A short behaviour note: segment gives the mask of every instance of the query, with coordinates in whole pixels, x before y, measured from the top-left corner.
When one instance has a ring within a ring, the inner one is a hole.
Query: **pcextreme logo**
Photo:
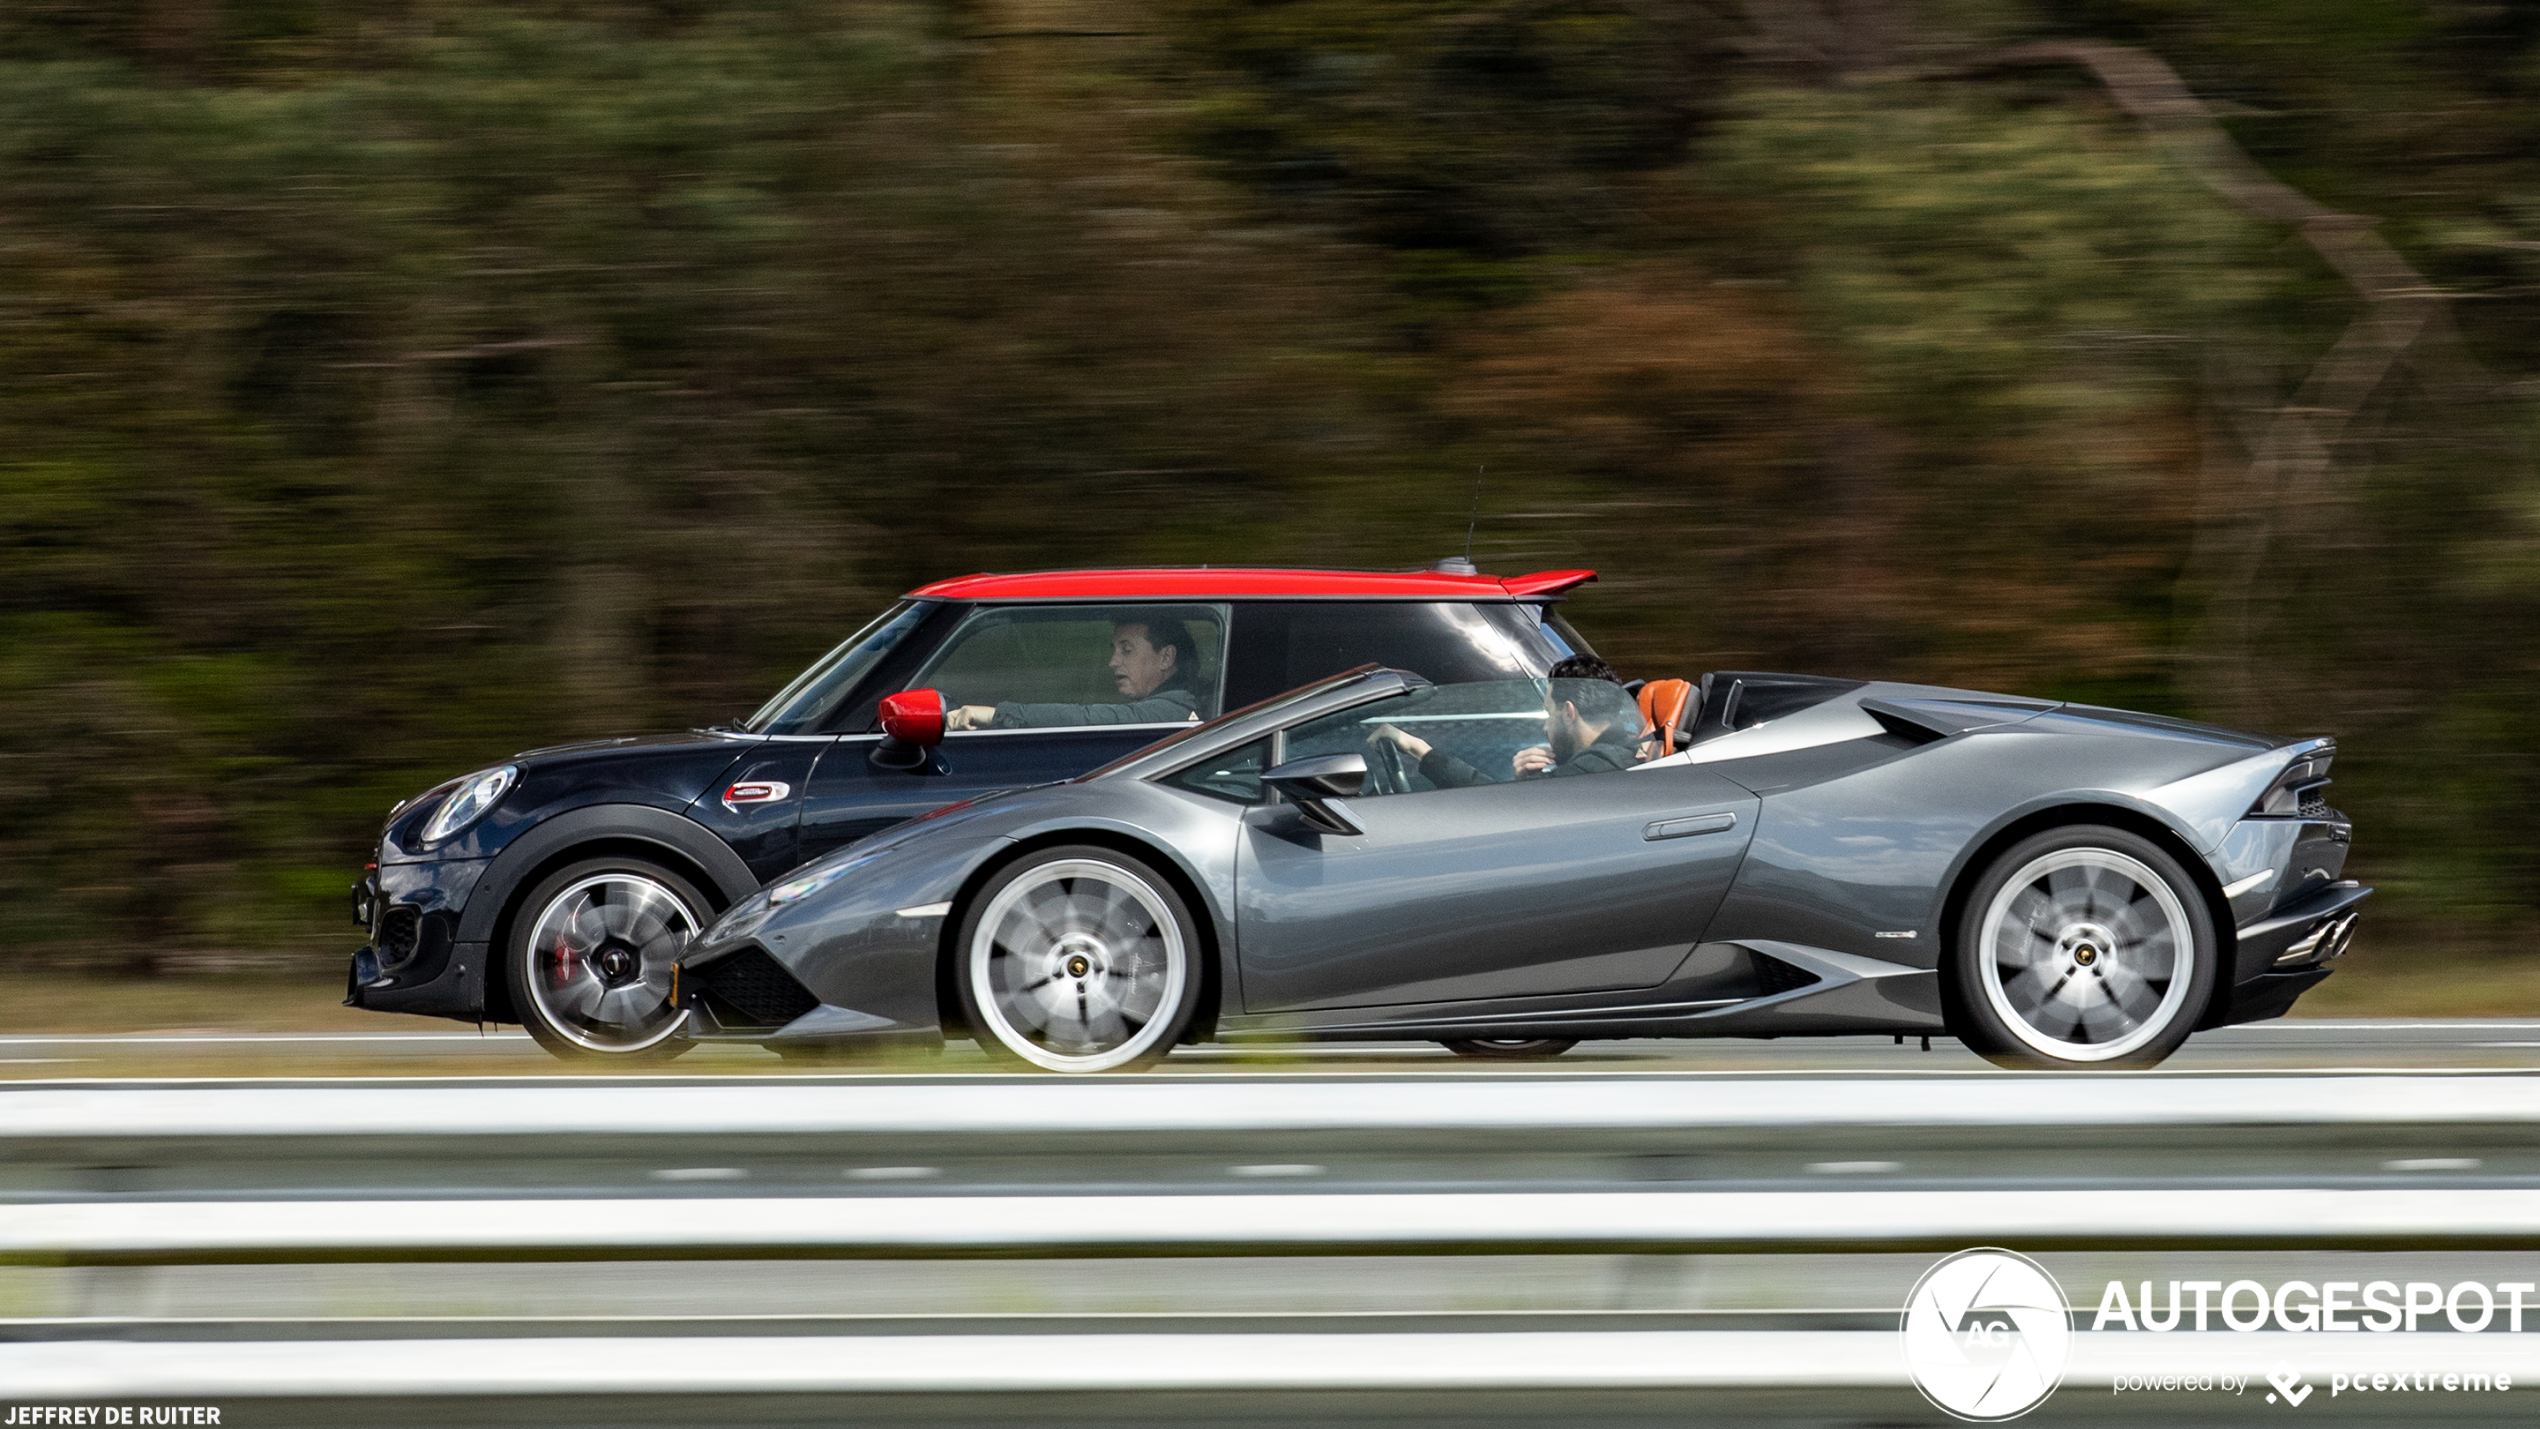
[[[1924,1273],[1909,1295],[1901,1326],[1902,1349],[1915,1384],[1938,1409],[1963,1420],[1989,1422],[2018,1418],[2046,1400],[2059,1385],[2070,1350],[2070,1328],[2065,1298],[2057,1282],[2036,1262],[2004,1249],[1978,1248],[1953,1254]]]
[[[2279,1360],[2266,1377],[2275,1390],[2266,1396],[2266,1402],[2272,1404],[2280,1401],[2290,1406],[2298,1407],[2312,1394],[2312,1388],[2288,1362]]]

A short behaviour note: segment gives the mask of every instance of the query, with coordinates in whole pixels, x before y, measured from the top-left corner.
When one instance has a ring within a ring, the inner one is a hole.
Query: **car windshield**
[[[1629,692],[1603,680],[1565,678],[1477,681],[1416,688],[1290,727],[1278,757],[1285,762],[1337,754],[1364,754],[1369,765],[1363,796],[1413,793],[1529,779],[1626,770],[1646,760],[1645,726]]]
[[[914,629],[932,609],[932,603],[909,601],[894,606],[812,665],[738,727],[743,733],[787,735],[815,733],[881,659]]]
[[[1131,752],[1083,775],[1070,782],[1088,782],[1102,778],[1121,768],[1144,760],[1166,748],[1204,737],[1233,723],[1245,720],[1265,710],[1298,702],[1325,691],[1365,677],[1377,667],[1371,665],[1336,674],[1227,713],[1205,723],[1194,725]]]

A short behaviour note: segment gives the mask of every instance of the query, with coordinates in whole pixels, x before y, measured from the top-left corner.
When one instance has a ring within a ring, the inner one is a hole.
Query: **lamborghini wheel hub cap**
[[[2086,969],[2097,963],[2117,946],[2117,940],[2109,930],[2092,923],[2069,925],[2057,940],[2059,948],[2074,966]]]
[[[1059,972],[1066,978],[1082,979],[1091,975],[1100,968],[1106,951],[1098,940],[1079,935],[1073,935],[1060,941],[1055,951],[1059,958]]]

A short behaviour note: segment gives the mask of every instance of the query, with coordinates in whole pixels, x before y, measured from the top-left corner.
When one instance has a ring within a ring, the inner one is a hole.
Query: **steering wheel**
[[[1409,791],[1409,773],[1402,747],[1390,739],[1372,740],[1373,752],[1371,772],[1378,787],[1368,792],[1379,794],[1397,794]]]

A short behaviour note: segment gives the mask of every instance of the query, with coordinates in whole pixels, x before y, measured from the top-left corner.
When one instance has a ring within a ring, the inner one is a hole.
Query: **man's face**
[[[1580,752],[1590,741],[1586,738],[1582,720],[1573,704],[1551,699],[1547,704],[1545,725],[1548,744],[1556,762],[1566,761]]]
[[[1149,643],[1148,628],[1142,623],[1125,623],[1116,626],[1108,668],[1113,675],[1120,693],[1131,700],[1142,699],[1159,688],[1176,672],[1177,649],[1169,644],[1160,650]]]

